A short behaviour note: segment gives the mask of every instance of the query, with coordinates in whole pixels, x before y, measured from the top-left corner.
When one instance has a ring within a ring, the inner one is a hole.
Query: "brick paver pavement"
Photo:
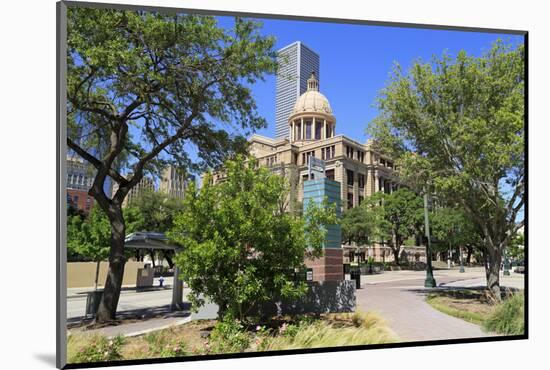
[[[390,326],[402,342],[485,337],[492,336],[496,334],[484,332],[479,326],[437,311],[425,302],[425,296],[430,291],[423,288],[425,272],[419,272],[415,273],[409,272],[400,277],[388,272],[385,279],[380,276],[372,282],[364,275],[362,283],[362,289],[357,290],[356,294],[357,300],[357,309],[364,311],[378,311],[387,321]],[[451,282],[456,282],[457,278],[444,273],[440,274],[436,272],[435,276],[438,286]],[[463,278],[472,279],[472,275],[468,274]]]

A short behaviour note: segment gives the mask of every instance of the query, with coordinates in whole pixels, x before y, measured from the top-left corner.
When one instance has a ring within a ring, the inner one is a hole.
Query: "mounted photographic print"
[[[527,339],[527,247],[526,86],[527,32],[315,18],[131,6],[60,2],[58,14],[58,368],[69,368],[226,358],[517,339]]]

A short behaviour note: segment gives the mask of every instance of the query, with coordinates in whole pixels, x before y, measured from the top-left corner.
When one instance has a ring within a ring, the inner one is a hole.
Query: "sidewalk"
[[[400,271],[378,275],[373,279],[362,276],[362,289],[356,290],[357,308],[363,311],[378,311],[387,321],[402,342],[487,337],[497,335],[484,332],[479,326],[445,314],[434,309],[424,300],[430,289],[424,289],[425,272],[406,272]],[[467,269],[465,273],[459,273],[453,270],[435,270],[434,275],[439,287],[471,287],[486,284],[483,270]],[[516,276],[502,278],[502,286],[522,286],[524,278]],[[387,275],[383,279],[381,275]]]

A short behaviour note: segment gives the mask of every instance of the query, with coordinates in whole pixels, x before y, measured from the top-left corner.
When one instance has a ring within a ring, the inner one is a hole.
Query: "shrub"
[[[250,340],[250,336],[245,330],[241,322],[235,319],[230,315],[226,315],[223,320],[216,324],[210,335],[210,341],[205,343],[207,352],[222,353],[242,352],[249,346]]]
[[[144,338],[148,345],[149,349],[149,357],[171,357],[182,356],[186,355],[185,346],[184,341],[174,338],[174,332],[171,330],[167,331],[160,331],[154,332],[147,334]]]
[[[68,339],[68,363],[84,363],[119,360],[123,358],[120,353],[121,348],[124,343],[124,337],[120,335],[112,338],[108,338],[105,336],[99,334],[79,336],[71,335]]]
[[[493,313],[484,323],[484,328],[489,331],[507,335],[521,335],[525,333],[524,312],[524,293],[517,293],[512,295],[503,302],[498,305]]]

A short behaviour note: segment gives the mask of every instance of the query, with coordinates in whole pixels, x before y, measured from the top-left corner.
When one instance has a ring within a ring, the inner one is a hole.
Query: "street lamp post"
[[[427,239],[426,250],[426,258],[427,262],[426,273],[426,277],[424,285],[427,288],[431,288],[436,287],[436,282],[433,276],[433,273],[431,259],[431,244],[429,228],[428,202],[428,194],[426,190],[424,193],[424,205],[425,227],[425,235]]]

